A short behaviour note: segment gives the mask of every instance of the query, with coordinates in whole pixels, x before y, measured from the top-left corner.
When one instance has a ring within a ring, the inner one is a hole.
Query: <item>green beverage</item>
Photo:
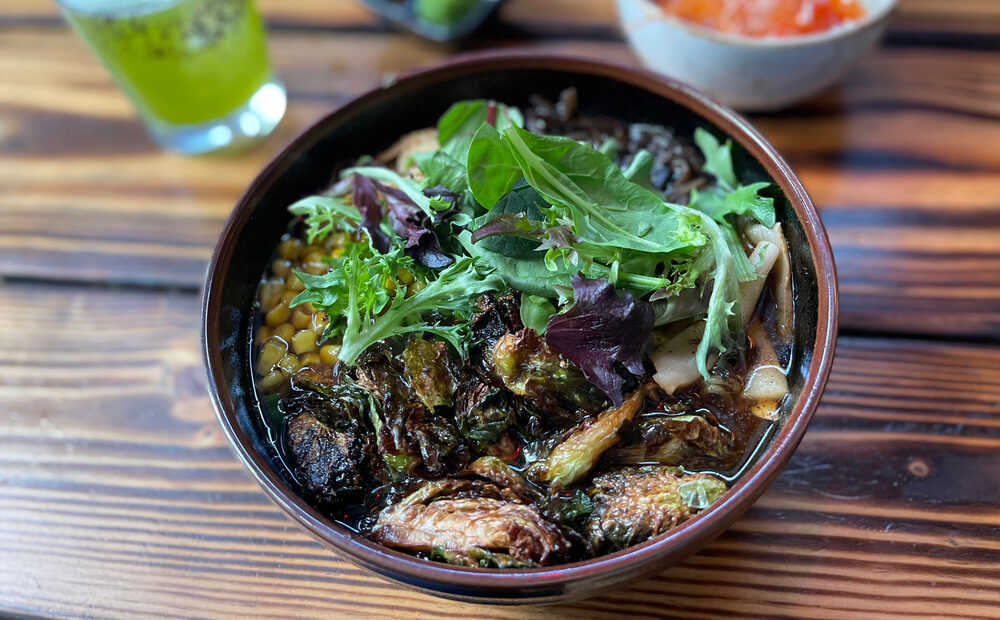
[[[142,115],[154,137],[169,147],[188,152],[199,152],[229,145],[238,139],[267,134],[284,112],[284,91],[271,77],[262,23],[252,0],[60,0],[66,17],[103,62]]]

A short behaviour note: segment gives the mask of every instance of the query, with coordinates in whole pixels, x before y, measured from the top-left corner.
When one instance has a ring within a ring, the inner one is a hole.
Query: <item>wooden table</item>
[[[841,338],[833,375],[813,425],[784,473],[749,513],[709,548],[655,578],[599,599],[548,608],[490,609],[438,600],[387,583],[326,552],[271,504],[229,451],[210,407],[199,349],[199,286],[221,224],[244,187],[284,142],[323,113],[395,72],[435,62],[461,48],[430,44],[387,30],[349,1],[263,0],[275,65],[290,90],[291,109],[276,136],[241,157],[188,159],[162,153],[150,143],[106,73],[60,20],[51,1],[3,0],[0,4],[0,433],[0,614],[110,616],[240,616],[569,618],[786,616],[795,617],[1000,617],[1000,4],[993,0],[904,0],[885,45],[835,91],[787,113],[754,117],[759,128],[790,159],[821,211],[833,242],[841,278]],[[616,29],[611,0],[510,0],[494,25],[460,49],[519,46],[635,62]]]

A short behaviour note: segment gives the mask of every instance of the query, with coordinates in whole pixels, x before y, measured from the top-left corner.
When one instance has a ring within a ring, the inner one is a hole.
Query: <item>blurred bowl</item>
[[[669,15],[651,0],[616,0],[620,23],[634,51],[648,68],[700,88],[734,108],[746,111],[772,111],[803,101],[833,85],[880,41],[897,0],[859,0],[868,13],[864,18],[821,32],[807,35],[774,37],[752,37],[721,32]]]

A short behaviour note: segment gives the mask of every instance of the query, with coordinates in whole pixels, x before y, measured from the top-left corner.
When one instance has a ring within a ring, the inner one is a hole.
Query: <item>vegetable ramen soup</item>
[[[568,89],[555,104],[536,97],[525,110],[487,100],[456,101],[435,126],[405,135],[385,152],[359,156],[354,166],[334,171],[331,187],[290,205],[291,223],[259,285],[253,361],[262,415],[283,463],[316,508],[379,544],[437,562],[490,568],[523,568],[575,561],[619,550],[667,532],[720,499],[770,436],[787,395],[786,370],[791,362],[792,295],[787,248],[772,200],[779,190],[763,182],[745,183],[733,163],[733,146],[704,129],[682,136],[669,128],[577,113],[576,92]]]

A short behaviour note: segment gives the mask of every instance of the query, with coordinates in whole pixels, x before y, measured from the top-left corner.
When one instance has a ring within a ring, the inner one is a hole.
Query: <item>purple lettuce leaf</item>
[[[645,372],[643,361],[645,348],[652,335],[654,324],[654,312],[651,305],[623,290],[620,297],[610,283],[602,278],[590,279],[578,274],[571,277],[575,304],[565,313],[552,315],[548,320],[545,338],[548,345],[575,363],[583,372],[586,378],[608,396],[617,407],[623,403],[622,388],[624,380],[619,368],[638,376]]]
[[[393,231],[405,240],[404,253],[412,258],[418,263],[427,267],[437,269],[449,266],[454,263],[454,259],[443,252],[429,217],[401,190],[377,182],[373,182],[386,199]]]
[[[358,174],[351,174],[353,204],[361,215],[361,225],[367,231],[375,249],[384,254],[389,251],[390,241],[388,235],[380,229],[380,225],[383,215],[375,183],[372,179]]]
[[[512,236],[532,240],[539,240],[545,232],[536,228],[524,213],[506,213],[491,219],[471,233],[471,242],[476,243],[487,238],[497,236]]]

